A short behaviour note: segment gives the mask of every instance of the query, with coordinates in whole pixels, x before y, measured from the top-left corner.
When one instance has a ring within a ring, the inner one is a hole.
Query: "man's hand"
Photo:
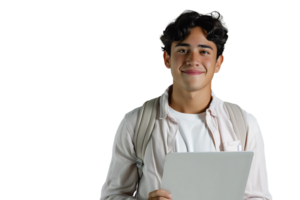
[[[171,194],[168,192],[164,190],[156,190],[149,193],[149,195],[148,200],[170,200],[171,198]]]

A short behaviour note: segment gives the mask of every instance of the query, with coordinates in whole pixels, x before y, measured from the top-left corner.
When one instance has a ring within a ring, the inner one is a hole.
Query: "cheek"
[[[211,65],[212,61],[212,58],[210,57],[203,57],[201,60],[202,62],[208,65]]]
[[[214,71],[215,63],[212,59],[210,59],[206,58],[208,59],[204,59],[203,58],[202,63],[206,68],[209,74],[211,71]]]
[[[177,58],[177,62],[181,63],[185,62],[186,58],[183,56],[178,56]]]

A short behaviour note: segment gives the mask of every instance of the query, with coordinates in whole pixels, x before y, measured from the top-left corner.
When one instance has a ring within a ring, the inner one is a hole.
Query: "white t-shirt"
[[[198,114],[192,114],[182,113],[177,111],[173,109],[169,105],[169,112],[170,116],[176,120],[179,124],[179,128],[176,134],[176,152],[197,152],[216,151],[211,137],[208,130],[207,124],[205,123],[206,119],[206,111]]]

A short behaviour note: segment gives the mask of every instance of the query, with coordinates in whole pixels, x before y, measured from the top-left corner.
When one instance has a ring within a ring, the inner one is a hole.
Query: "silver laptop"
[[[250,151],[244,151],[240,152],[210,152],[168,153],[165,159],[164,170],[162,182],[162,189],[170,192],[172,196],[171,200],[242,200],[243,198],[254,153]]]

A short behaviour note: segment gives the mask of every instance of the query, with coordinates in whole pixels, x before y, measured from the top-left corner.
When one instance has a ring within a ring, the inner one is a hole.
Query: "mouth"
[[[181,71],[184,73],[190,75],[199,75],[203,73],[205,72],[195,71],[191,72],[193,71]]]

